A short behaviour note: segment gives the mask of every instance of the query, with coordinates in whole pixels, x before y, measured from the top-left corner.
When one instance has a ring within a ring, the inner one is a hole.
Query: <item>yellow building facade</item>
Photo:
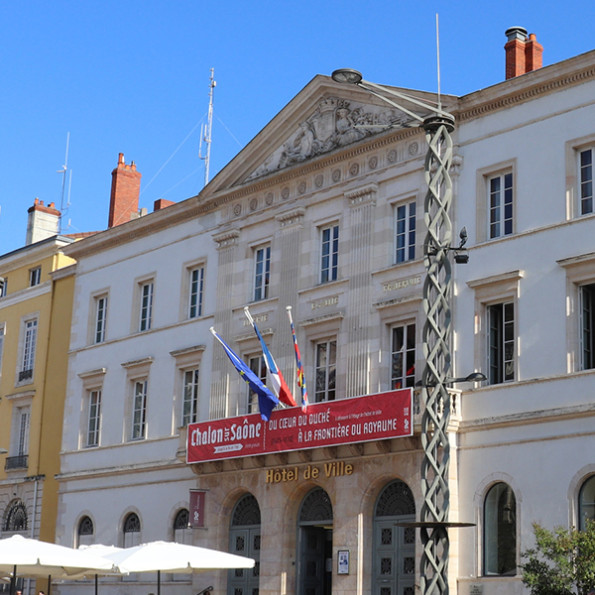
[[[53,476],[58,473],[66,374],[66,355],[70,333],[73,282],[72,259],[62,254],[62,248],[72,242],[72,238],[48,234],[45,238],[0,256],[0,448],[2,460],[0,464],[0,538],[18,534],[53,542],[57,511],[57,485]]]

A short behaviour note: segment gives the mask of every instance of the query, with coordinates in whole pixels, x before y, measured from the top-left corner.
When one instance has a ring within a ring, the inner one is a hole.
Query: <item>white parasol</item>
[[[227,553],[216,550],[172,542],[156,541],[104,554],[105,558],[113,562],[122,573],[157,571],[157,595],[160,595],[161,572],[182,573],[191,573],[197,571],[213,570],[220,569],[252,568],[256,565],[254,559]]]

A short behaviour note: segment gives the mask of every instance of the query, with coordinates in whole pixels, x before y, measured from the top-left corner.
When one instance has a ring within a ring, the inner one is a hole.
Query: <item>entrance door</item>
[[[301,594],[306,595],[331,595],[332,573],[332,530],[324,527],[314,526],[303,526],[300,530],[301,551],[300,560],[302,571],[302,585]]]
[[[299,517],[298,587],[298,595],[332,595],[332,507],[327,493],[321,488],[314,488],[304,499],[301,506]]]
[[[258,595],[259,588],[260,547],[261,533],[260,524],[261,520],[259,507],[255,498],[251,494],[247,494],[239,500],[234,509],[230,530],[230,552],[236,554],[255,559],[256,563],[254,569],[240,569],[230,570],[228,574],[228,586],[227,591],[228,595]]]
[[[415,505],[412,493],[404,482],[397,480],[387,485],[379,496],[375,510],[373,538],[373,595],[414,595],[415,573],[415,529],[400,527],[398,523],[415,521]]]

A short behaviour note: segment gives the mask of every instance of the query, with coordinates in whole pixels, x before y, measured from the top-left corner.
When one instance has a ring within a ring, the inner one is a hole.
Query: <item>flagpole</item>
[[[304,371],[296,335],[294,323],[292,315],[292,307],[290,304],[286,309],[290,323],[294,347],[297,372],[298,376],[297,380],[302,394],[302,411],[306,413],[309,402]]]

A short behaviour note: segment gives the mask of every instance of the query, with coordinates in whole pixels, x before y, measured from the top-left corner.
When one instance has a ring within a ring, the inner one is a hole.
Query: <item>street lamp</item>
[[[423,549],[420,563],[421,595],[448,594],[448,564],[449,546],[448,527],[462,525],[449,523],[449,490],[448,481],[450,446],[447,435],[451,409],[451,401],[447,386],[451,380],[447,375],[451,366],[450,340],[451,328],[451,313],[450,302],[452,287],[451,264],[447,254],[451,249],[452,227],[449,213],[452,200],[452,183],[449,172],[452,161],[453,146],[450,134],[455,128],[454,117],[442,109],[440,100],[434,105],[391,88],[366,81],[357,70],[342,69],[333,71],[332,77],[336,82],[354,84],[417,121],[425,132],[428,145],[424,166],[424,176],[428,187],[424,202],[424,221],[426,228],[423,257],[426,273],[423,288],[422,304],[425,315],[422,337],[423,354],[425,362],[421,384],[421,399],[422,407],[421,438],[424,456],[422,461],[421,476],[423,500],[419,523],[414,524],[419,527]],[[423,117],[402,104],[420,107],[431,115]]]

